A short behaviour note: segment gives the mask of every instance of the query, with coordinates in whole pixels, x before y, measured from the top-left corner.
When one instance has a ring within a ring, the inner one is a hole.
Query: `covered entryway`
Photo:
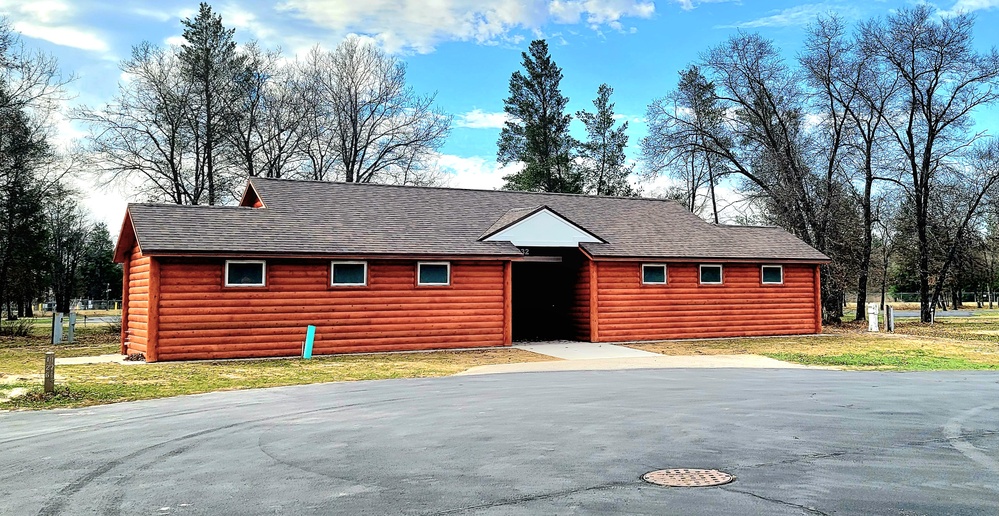
[[[512,328],[514,341],[539,341],[575,339],[576,283],[583,257],[578,249],[541,249],[533,248],[523,261],[514,262],[512,273]]]
[[[479,239],[483,241],[508,242],[516,246],[524,253],[524,257],[513,261],[511,285],[512,295],[512,340],[517,341],[540,341],[588,338],[589,304],[589,284],[579,282],[586,259],[579,246],[585,243],[600,244],[606,241],[546,206],[538,206],[512,209],[502,216]]]

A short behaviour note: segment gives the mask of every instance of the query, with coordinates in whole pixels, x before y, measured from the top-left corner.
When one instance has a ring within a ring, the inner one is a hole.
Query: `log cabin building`
[[[506,346],[515,341],[566,339],[599,342],[820,333],[821,329],[820,267],[828,258],[781,228],[712,225],[671,201],[577,195],[410,187],[252,178],[238,207],[129,204],[115,251],[115,260],[124,264],[121,353],[143,353],[148,361],[283,356],[300,355],[307,325],[316,325],[315,354]]]

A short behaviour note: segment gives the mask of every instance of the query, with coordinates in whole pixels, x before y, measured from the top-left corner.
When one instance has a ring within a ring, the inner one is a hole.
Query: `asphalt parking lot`
[[[330,384],[208,394],[72,410],[0,413],[0,514],[905,514],[999,514],[999,374],[963,372],[891,373],[784,369],[651,369],[638,370],[526,373]],[[737,476],[731,485],[705,488],[664,488],[643,483],[641,475],[656,468],[717,468]]]

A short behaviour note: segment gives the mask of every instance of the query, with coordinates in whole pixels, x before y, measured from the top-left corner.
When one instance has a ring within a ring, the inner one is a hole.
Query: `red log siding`
[[[151,262],[151,258],[141,254],[139,247],[135,244],[125,264],[127,271],[128,285],[127,292],[123,292],[123,296],[127,296],[127,307],[123,307],[123,320],[122,331],[124,335],[126,353],[147,353],[147,341],[149,326],[149,293]]]
[[[597,262],[599,341],[611,342],[616,341],[797,334],[816,333],[815,265],[784,265],[784,285],[762,285],[759,264],[724,264],[722,285],[699,285],[698,263],[668,264],[668,285],[642,285],[641,280],[641,262]]]
[[[590,332],[590,260],[582,261],[579,267],[575,272],[575,283],[573,295],[573,304],[570,310],[570,317],[572,321],[573,329],[573,336],[576,340],[589,341],[591,337]]]
[[[415,350],[504,345],[504,265],[500,262],[452,262],[450,287],[416,287],[416,261],[368,261],[368,287],[329,287],[330,261],[268,260],[266,288],[223,287],[223,260],[162,259],[160,266],[160,292],[157,352],[159,360],[170,360],[300,355],[307,324],[317,325],[314,354]]]

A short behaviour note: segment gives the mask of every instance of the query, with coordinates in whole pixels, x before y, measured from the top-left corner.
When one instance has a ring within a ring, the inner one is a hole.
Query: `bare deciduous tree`
[[[329,161],[335,161],[333,169],[339,179],[349,182],[367,182],[389,180],[409,180],[412,171],[427,169],[427,162],[443,143],[449,131],[451,117],[434,108],[434,95],[419,96],[406,84],[404,64],[375,47],[356,38],[348,38],[330,52],[312,51],[306,64],[307,82],[312,89],[305,97],[318,107],[312,119],[315,124],[329,124],[329,127],[317,126],[308,127],[306,145],[314,174],[318,180],[329,173]],[[316,149],[330,142],[335,153]]]
[[[999,100],[999,52],[980,54],[972,46],[973,17],[967,13],[936,20],[934,10],[926,4],[910,9],[903,9],[883,20],[869,21],[861,26],[861,41],[866,52],[882,61],[888,70],[900,77],[899,93],[883,118],[904,160],[907,179],[903,183],[913,203],[919,256],[918,265],[921,320],[928,323],[931,319],[930,262],[929,212],[934,178],[950,169],[957,170],[953,163],[984,134],[971,131],[971,114],[976,108]]]
[[[189,129],[188,112],[193,87],[180,73],[180,62],[173,51],[144,43],[133,48],[131,58],[122,62],[121,69],[127,76],[114,100],[101,108],[78,107],[72,115],[89,126],[84,151],[91,167],[102,172],[104,181],[126,181],[138,188],[147,200],[166,200],[178,204],[201,204],[207,202],[207,183],[203,168],[194,166],[193,137]]]
[[[293,66],[282,66],[280,52],[264,50],[252,42],[242,50],[247,69],[241,88],[239,111],[242,116],[233,118],[232,129],[229,133],[234,156],[234,166],[245,171],[247,175],[280,178],[295,172],[302,139],[299,129],[305,121],[308,110],[302,101]]]
[[[724,175],[720,160],[712,148],[720,146],[714,139],[720,140],[723,147],[730,146],[723,128],[724,110],[720,107],[714,84],[708,81],[698,66],[693,65],[680,72],[680,79],[676,89],[666,97],[654,101],[647,109],[650,133],[642,142],[645,177],[653,177],[662,174],[678,179],[682,185],[675,194],[690,211],[697,213],[704,204],[700,192],[701,188],[707,187],[713,221],[719,223],[715,186]]]

